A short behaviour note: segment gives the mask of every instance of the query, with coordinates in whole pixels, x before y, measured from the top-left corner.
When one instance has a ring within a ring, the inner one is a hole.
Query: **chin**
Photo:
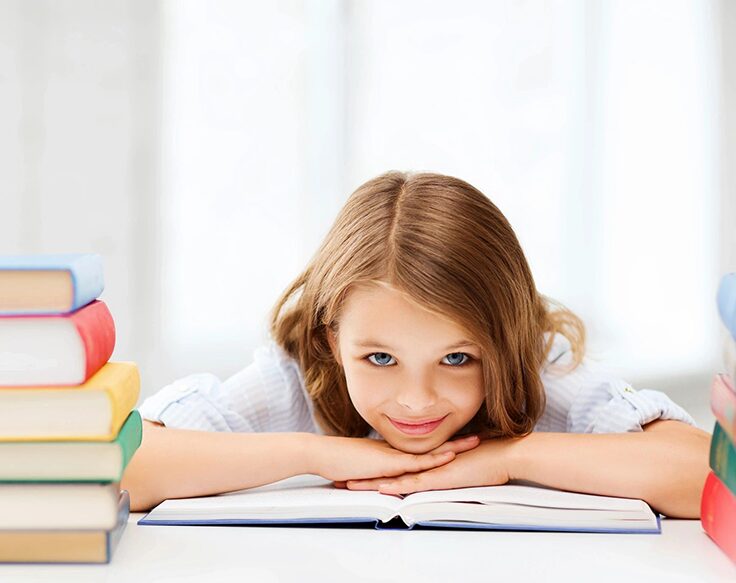
[[[386,441],[394,448],[407,453],[418,454],[424,454],[440,446],[446,440],[438,440],[436,436],[424,438],[420,437],[411,437],[408,436],[399,438],[396,437],[386,438]]]

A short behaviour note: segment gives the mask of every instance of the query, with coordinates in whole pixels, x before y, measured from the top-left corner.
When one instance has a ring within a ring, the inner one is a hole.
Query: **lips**
[[[397,420],[389,417],[389,419],[394,426],[405,434],[414,435],[422,435],[429,434],[442,424],[447,415],[439,418],[417,421]]]

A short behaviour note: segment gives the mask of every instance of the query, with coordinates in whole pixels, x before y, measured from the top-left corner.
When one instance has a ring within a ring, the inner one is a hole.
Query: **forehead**
[[[459,336],[465,334],[464,329],[445,315],[432,311],[404,292],[384,282],[355,284],[347,292],[340,315],[340,329],[346,333],[366,333],[375,332],[375,336],[396,334],[407,335],[413,332],[421,335],[444,336]]]

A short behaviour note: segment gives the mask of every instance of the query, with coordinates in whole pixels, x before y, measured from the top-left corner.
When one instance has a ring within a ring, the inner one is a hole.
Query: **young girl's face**
[[[425,309],[394,288],[386,284],[354,286],[346,297],[340,319],[337,338],[330,332],[328,337],[334,354],[343,367],[350,398],[358,413],[395,448],[414,453],[426,452],[440,445],[452,437],[472,419],[484,401],[480,348],[472,342],[464,330],[449,320]]]

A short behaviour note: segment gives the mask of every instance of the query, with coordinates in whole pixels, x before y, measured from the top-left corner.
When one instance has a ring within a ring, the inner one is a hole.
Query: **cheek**
[[[462,425],[470,420],[484,403],[485,395],[482,373],[479,367],[464,371],[462,373],[448,374],[439,381],[439,386],[443,387],[441,394],[442,399],[451,404],[457,415],[457,419]]]
[[[348,392],[350,398],[354,406],[364,419],[369,420],[375,413],[379,407],[390,395],[390,390],[385,382],[379,382],[375,375],[356,366],[357,367],[345,367],[345,374]]]

